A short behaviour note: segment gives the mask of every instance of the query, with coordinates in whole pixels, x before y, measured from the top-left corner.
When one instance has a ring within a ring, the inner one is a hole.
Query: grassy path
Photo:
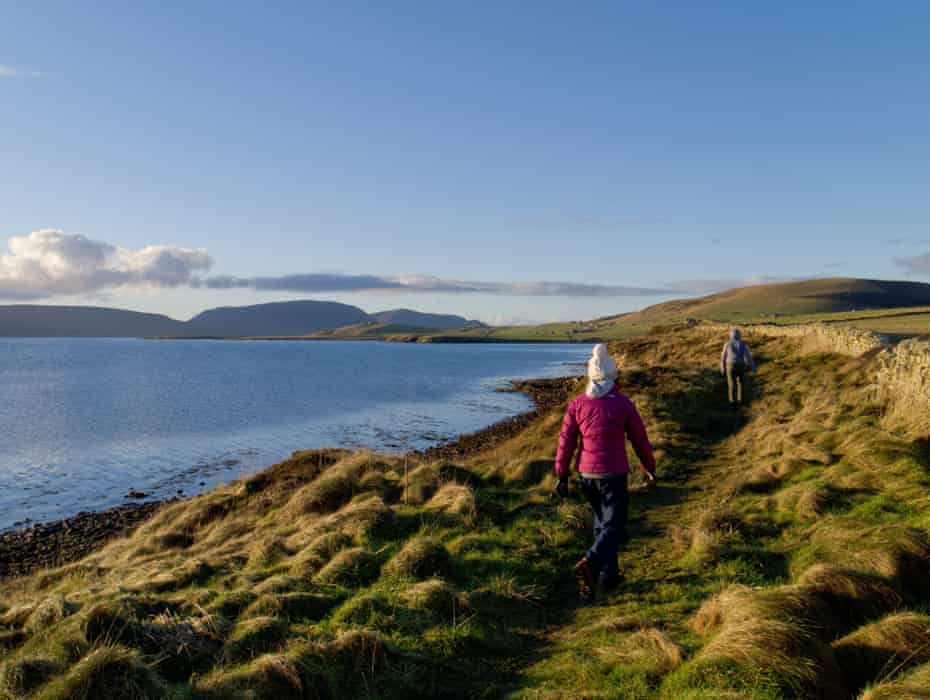
[[[726,440],[744,426],[752,409],[728,406],[725,386],[717,372],[685,364],[676,370],[668,366],[624,373],[619,382],[642,410],[661,454],[659,487],[647,492],[636,478],[631,505],[630,541],[620,559],[626,581],[617,591],[591,605],[573,605],[570,619],[545,631],[546,658],[522,670],[521,687],[510,694],[515,698],[599,697],[624,698],[654,697],[663,673],[680,660],[680,654],[695,650],[699,643],[684,623],[704,599],[721,588],[719,580],[703,577],[682,562],[682,546],[688,524],[698,520],[720,493],[730,464]],[[759,357],[763,372],[752,379],[754,394],[760,402],[765,384],[765,355]],[[631,633],[639,634],[647,649],[624,644]],[[582,548],[589,540],[581,535]]]

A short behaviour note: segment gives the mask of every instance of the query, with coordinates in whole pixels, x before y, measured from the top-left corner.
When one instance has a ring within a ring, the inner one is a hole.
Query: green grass
[[[78,563],[18,581],[0,582],[1,698],[62,698],[85,691],[140,698],[328,697],[341,698],[760,698],[856,697],[865,683],[910,683],[923,671],[914,662],[887,679],[851,663],[864,638],[897,639],[891,658],[913,643],[913,617],[887,614],[930,609],[929,453],[885,428],[871,392],[872,365],[833,355],[796,356],[785,341],[750,337],[761,368],[752,378],[752,403],[738,411],[726,406],[721,378],[713,369],[720,339],[697,331],[678,330],[621,341],[611,349],[626,358],[620,384],[642,411],[660,459],[660,486],[648,492],[634,477],[629,542],[620,560],[627,582],[591,606],[577,601],[570,569],[590,541],[590,513],[576,488],[564,504],[553,497],[551,467],[561,412],[542,415],[519,435],[455,463],[335,451],[305,451],[257,476],[166,507],[136,532]]]

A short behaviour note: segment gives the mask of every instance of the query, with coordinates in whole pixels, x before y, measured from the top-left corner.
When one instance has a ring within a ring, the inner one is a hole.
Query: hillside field
[[[930,285],[922,283],[849,279],[839,278],[743,287],[703,297],[665,302],[639,311],[589,321],[551,324],[473,329],[430,333],[435,339],[480,338],[490,341],[539,341],[566,342],[627,339],[648,333],[654,327],[681,323],[688,319],[707,320],[738,324],[767,323],[789,324],[821,322],[855,326],[900,337],[930,335]]]

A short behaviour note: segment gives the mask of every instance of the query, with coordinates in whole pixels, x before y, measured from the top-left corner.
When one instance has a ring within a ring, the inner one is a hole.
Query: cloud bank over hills
[[[803,276],[757,276],[713,279],[709,278],[672,281],[653,287],[542,280],[518,282],[456,279],[424,274],[365,274],[313,272],[272,276],[237,276],[211,273],[215,261],[205,249],[152,245],[133,250],[57,229],[39,229],[27,235],[8,238],[8,253],[0,255],[0,301],[32,301],[55,297],[98,294],[123,289],[143,289],[154,290],[180,288],[321,294],[368,292],[428,294],[475,294],[517,297],[609,298],[652,297],[708,294],[742,286],[811,279]],[[930,257],[930,253],[911,257],[896,257],[893,263],[909,275],[930,275]]]

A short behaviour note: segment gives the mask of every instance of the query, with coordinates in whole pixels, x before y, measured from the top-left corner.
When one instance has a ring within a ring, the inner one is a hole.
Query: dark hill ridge
[[[291,301],[240,307],[220,307],[203,312],[187,322],[185,335],[219,336],[223,337],[242,336],[298,336],[342,326],[370,321],[370,316],[358,307],[327,301]]]
[[[460,328],[483,327],[486,325],[479,321],[467,319],[458,315],[425,313],[403,308],[370,314],[378,324],[415,327],[447,329]]]
[[[187,326],[183,323],[162,315],[106,308],[67,306],[16,305],[12,306],[0,306],[0,337],[131,337],[160,335],[167,336],[185,334]]]
[[[302,336],[343,327],[379,324],[377,316],[390,315],[413,319],[409,322],[394,321],[392,325],[423,327],[435,321],[434,328],[462,328],[480,325],[461,316],[425,314],[406,309],[385,312],[374,317],[355,306],[335,302],[307,300],[269,303],[239,307],[221,307],[208,310],[185,322],[162,315],[101,307],[22,305],[0,306],[0,337],[205,337]]]

